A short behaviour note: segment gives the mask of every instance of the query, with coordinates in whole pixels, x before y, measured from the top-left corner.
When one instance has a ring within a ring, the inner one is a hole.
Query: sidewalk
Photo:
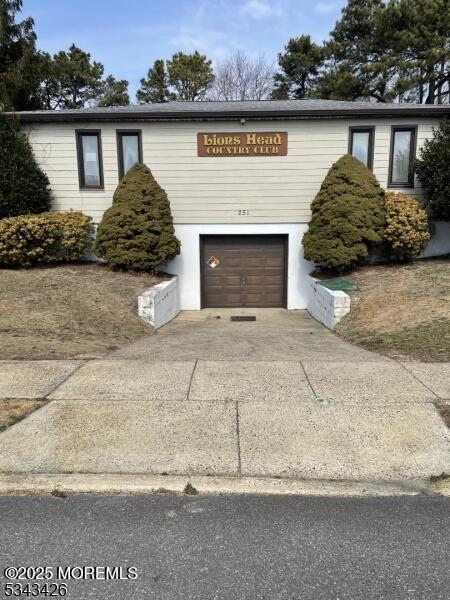
[[[450,398],[450,364],[399,363],[345,344],[313,321],[297,315],[296,329],[292,317],[251,327],[255,323],[231,324],[227,321],[198,320],[187,315],[150,337],[113,354],[107,360],[14,362],[0,360],[0,398],[41,398],[50,402],[26,419],[0,434],[0,474],[87,474],[201,477],[266,480],[361,482],[368,484],[423,481],[450,470],[450,437],[434,403]]]

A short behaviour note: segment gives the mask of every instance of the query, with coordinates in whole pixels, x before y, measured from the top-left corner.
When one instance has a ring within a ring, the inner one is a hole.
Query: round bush
[[[155,272],[168,261],[180,253],[180,243],[174,234],[173,220],[167,195],[153,177],[149,168],[142,164],[137,164],[127,172],[115,191],[112,205],[104,214],[98,229],[94,250],[97,255],[105,259],[113,269],[131,269]]]
[[[19,124],[17,120],[6,120],[0,117],[0,219],[17,215],[41,213],[49,210],[51,205],[51,192],[48,178],[38,165],[27,137],[19,129]]]
[[[63,213],[48,212],[37,215],[28,215],[0,219],[0,265],[4,267],[29,267],[39,264],[49,264],[77,260],[92,249],[94,230],[91,218],[79,212]]]
[[[395,261],[406,262],[418,255],[424,250],[430,239],[430,234],[428,228],[428,218],[426,212],[415,198],[407,194],[388,192],[385,201],[387,225],[383,236],[386,246],[387,253],[390,259]]]
[[[385,225],[384,192],[372,172],[360,161],[349,155],[344,155],[332,166],[324,180],[318,193],[312,203],[312,218],[308,230],[303,237],[304,254],[306,258],[328,268],[340,271],[362,262],[367,258],[373,247],[381,244]]]

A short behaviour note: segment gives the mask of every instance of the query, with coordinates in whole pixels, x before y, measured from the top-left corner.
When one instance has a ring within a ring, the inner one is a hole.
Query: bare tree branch
[[[222,100],[226,101],[235,100],[261,100],[270,98],[273,87],[274,68],[266,62],[264,54],[260,54],[254,59],[250,58],[243,50],[238,50],[217,64],[214,83],[208,97],[212,100]]]

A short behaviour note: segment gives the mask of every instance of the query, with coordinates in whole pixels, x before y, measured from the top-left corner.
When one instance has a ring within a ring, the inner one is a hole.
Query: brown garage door
[[[286,250],[287,238],[283,236],[204,236],[202,240],[201,264],[202,274],[202,307],[286,307]]]

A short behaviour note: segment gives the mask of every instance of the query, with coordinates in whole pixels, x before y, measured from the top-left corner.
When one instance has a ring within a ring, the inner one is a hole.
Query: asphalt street
[[[423,600],[449,599],[450,595],[449,556],[450,502],[444,498],[420,497],[357,499],[274,497],[102,497],[76,496],[63,499],[48,497],[0,497],[0,534],[1,598],[8,597],[6,584],[27,584],[26,577],[39,574],[29,570],[24,579],[13,582],[4,577],[6,567],[50,567],[53,582],[67,585],[67,598],[76,600],[91,599],[139,600],[144,598],[196,600],[230,599],[237,600],[348,600],[394,599]],[[106,580],[107,576],[132,577],[120,580]],[[74,579],[56,581],[56,577],[70,576]]]

